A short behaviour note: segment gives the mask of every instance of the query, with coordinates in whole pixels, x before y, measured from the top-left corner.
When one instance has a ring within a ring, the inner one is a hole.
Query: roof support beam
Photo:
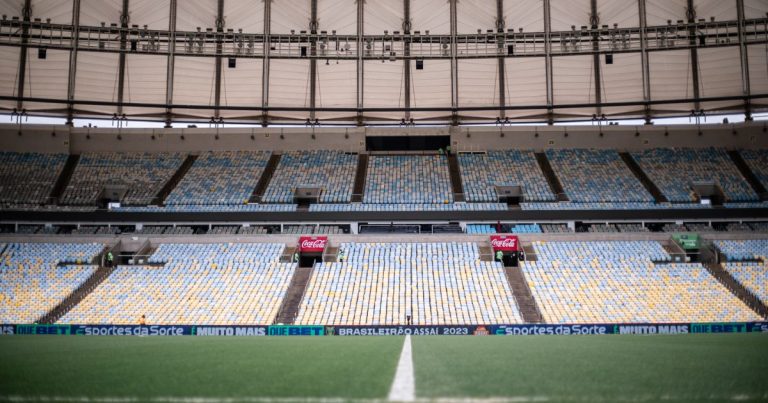
[[[214,117],[217,121],[220,117],[221,95],[222,71],[222,61],[223,39],[223,35],[219,35],[216,41],[215,74],[214,102],[215,102]],[[217,0],[217,16],[215,21],[216,31],[219,33],[223,33],[225,24],[224,17],[224,0]]]
[[[691,75],[693,83],[694,99],[700,99],[700,87],[699,66],[699,62],[697,46],[697,31],[695,27],[691,26],[689,29],[689,43],[691,47],[690,51],[691,67]],[[696,22],[696,12],[693,0],[687,0],[686,15],[688,23],[692,24]],[[701,109],[701,105],[698,100],[694,102],[694,108],[697,112]]]
[[[599,48],[600,35],[598,30],[600,27],[600,21],[597,9],[597,0],[591,0],[590,3],[591,8],[590,21],[593,30],[592,47],[594,52],[593,57],[594,88],[595,90],[595,101],[599,106],[602,102],[602,79]],[[598,106],[596,109],[596,114],[598,118],[602,115],[602,107]]]
[[[404,77],[404,93],[405,119],[407,122],[411,118],[411,114],[410,110],[411,106],[411,92],[412,88],[411,77],[411,63],[410,59],[403,59]],[[411,22],[410,9],[410,0],[403,0],[404,10],[404,15],[402,24],[403,34],[407,34],[410,33]],[[410,56],[410,43],[408,39],[404,39],[404,55],[406,58]]]
[[[455,126],[459,124],[458,113],[458,75],[457,56],[458,52],[457,45],[457,0],[450,0],[450,24],[451,46],[451,106],[452,110],[451,119],[451,124]]]
[[[356,0],[357,6],[357,67],[356,71],[357,75],[357,86],[356,91],[357,113],[356,117],[357,121],[357,126],[364,126],[364,118],[362,110],[364,106],[364,74],[363,51],[363,42],[362,38],[364,34],[364,0]]]
[[[263,0],[264,4],[264,56],[262,66],[262,110],[261,125],[264,127],[268,126],[269,120],[267,109],[269,105],[269,86],[270,82],[269,78],[270,68],[270,56],[271,50],[270,45],[271,41],[270,37],[271,33],[271,0]]]
[[[126,59],[127,37],[127,29],[129,26],[129,0],[123,0],[120,18],[122,30],[121,29],[120,46],[121,52],[119,53],[118,70],[117,99],[118,101],[117,114],[122,116],[123,110],[125,81]]]
[[[497,70],[499,89],[498,97],[499,107],[499,117],[503,120],[506,116],[506,112],[505,108],[506,102],[506,96],[505,92],[506,88],[505,57],[504,57],[506,45],[503,40],[497,43],[499,53]],[[503,11],[504,0],[496,0],[496,25],[498,33],[503,34],[505,27],[505,21]]]
[[[310,114],[309,118],[313,123],[316,119],[316,112],[317,80],[318,71],[317,70],[317,39],[318,30],[317,7],[317,0],[310,0],[311,13],[309,29],[312,38],[310,44],[310,55],[312,56],[310,59],[310,89]]]
[[[73,126],[74,110],[74,105],[72,102],[75,97],[75,85],[77,65],[77,61],[79,38],[80,4],[80,0],[74,0],[73,5],[72,24],[74,28],[73,31],[71,48],[69,58],[68,82],[67,93],[67,99],[69,102],[67,106],[66,126]],[[124,0],[126,3],[128,0]]]
[[[748,49],[746,45],[744,30],[744,0],[737,0],[737,9],[738,29],[740,57],[742,77],[743,94],[748,97],[750,96],[751,92],[750,76],[748,54]],[[744,108],[745,120],[749,121],[753,120],[752,116],[751,103],[747,97],[745,100]]]
[[[651,99],[650,84],[649,61],[649,55],[647,49],[647,40],[646,36],[647,26],[646,0],[638,0],[640,27],[641,66],[642,83],[643,87],[643,98],[646,103],[644,107],[644,116],[645,124],[648,125],[652,124],[652,111],[649,103]]]
[[[166,90],[165,128],[172,128],[172,109],[170,106],[173,102],[173,91],[175,52],[177,12],[177,0],[170,0],[169,30],[171,35],[171,39],[169,45],[169,51],[167,63]]]
[[[31,20],[31,0],[25,0],[22,9],[22,18],[25,23],[22,27],[22,37],[20,49],[20,53],[17,89],[17,109],[20,113],[23,109],[23,103],[27,65],[27,46],[29,35],[29,23]]]
[[[554,111],[553,107],[554,101],[553,92],[553,78],[551,40],[551,23],[550,0],[543,0],[543,4],[545,37],[545,64],[546,86],[547,118],[548,125],[554,124]]]

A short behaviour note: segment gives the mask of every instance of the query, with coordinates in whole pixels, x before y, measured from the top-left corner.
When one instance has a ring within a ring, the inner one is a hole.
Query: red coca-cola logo
[[[301,248],[304,249],[315,249],[324,248],[326,244],[327,239],[322,239],[310,240],[306,239],[308,240],[302,240],[301,244]]]
[[[490,242],[494,250],[511,251],[518,251],[518,240],[517,236],[492,236]]]
[[[497,247],[510,248],[514,248],[516,245],[516,240],[511,238],[506,238],[508,239],[493,239],[491,242],[492,246]]]

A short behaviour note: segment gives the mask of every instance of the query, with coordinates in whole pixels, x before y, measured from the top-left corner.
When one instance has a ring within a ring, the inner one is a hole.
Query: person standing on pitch
[[[113,255],[111,251],[110,250],[107,254],[106,259],[106,266],[108,267],[112,267],[113,265],[113,259],[114,259]]]
[[[501,250],[497,250],[499,251],[496,251],[496,260],[503,263],[503,252]]]

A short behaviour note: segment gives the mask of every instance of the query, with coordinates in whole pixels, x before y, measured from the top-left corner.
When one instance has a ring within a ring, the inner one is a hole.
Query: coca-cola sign
[[[321,252],[324,250],[327,243],[327,237],[325,236],[312,237],[306,236],[302,236],[299,240],[299,250],[302,252]]]
[[[502,250],[500,251],[518,251],[519,240],[517,236],[500,236],[496,235],[490,237],[490,243],[494,251]]]

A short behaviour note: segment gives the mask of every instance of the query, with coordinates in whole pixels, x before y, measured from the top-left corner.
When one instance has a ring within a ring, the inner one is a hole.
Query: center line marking
[[[410,335],[406,335],[401,354],[394,379],[389,393],[388,400],[393,401],[415,401],[415,385],[413,365],[411,349],[411,342]]]

